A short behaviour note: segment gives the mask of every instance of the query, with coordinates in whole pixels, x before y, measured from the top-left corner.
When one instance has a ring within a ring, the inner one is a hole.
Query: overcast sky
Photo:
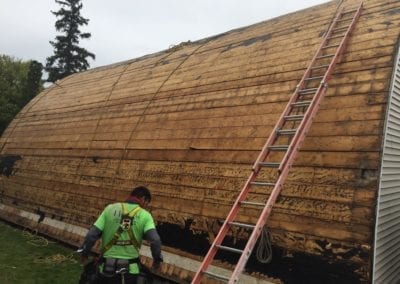
[[[81,46],[96,54],[96,60],[91,62],[91,67],[96,67],[134,58],[163,50],[184,41],[193,41],[259,22],[322,3],[327,0],[114,0],[83,0],[82,15],[90,20],[89,25],[82,30],[92,34],[91,39],[81,41]],[[58,10],[59,6],[52,0],[0,0],[0,53],[26,60],[33,59],[45,63],[45,58],[53,54],[52,48],[49,43],[56,35],[54,24],[56,19],[50,10]]]

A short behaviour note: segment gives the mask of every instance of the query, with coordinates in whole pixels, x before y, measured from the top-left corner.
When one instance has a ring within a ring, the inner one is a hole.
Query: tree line
[[[59,32],[54,41],[49,41],[53,49],[53,55],[46,58],[45,66],[35,60],[23,61],[8,55],[0,55],[0,135],[19,111],[33,98],[44,89],[44,82],[53,83],[61,79],[74,73],[86,70],[90,67],[88,58],[95,59],[95,55],[78,45],[81,39],[89,39],[92,34],[80,31],[80,27],[88,25],[89,19],[84,18],[81,14],[82,4],[82,0],[54,0],[61,8],[57,11],[50,11],[56,18],[55,27],[57,32]],[[48,77],[42,80],[44,74]]]
[[[42,74],[43,65],[36,61],[22,61],[6,55],[0,55],[0,134],[4,131],[9,123],[20,110],[34,97],[43,89]]]

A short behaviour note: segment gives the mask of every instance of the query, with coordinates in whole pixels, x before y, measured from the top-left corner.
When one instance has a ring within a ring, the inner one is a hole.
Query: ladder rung
[[[332,30],[332,32],[342,31],[343,30],[347,30],[348,28],[348,26],[343,27],[337,28]]]
[[[280,134],[287,135],[295,134],[297,130],[298,129],[282,129],[277,131],[279,135]]]
[[[234,226],[250,229],[254,229],[255,227],[255,225],[248,224],[244,223],[236,222],[229,222],[229,224]]]
[[[340,19],[336,21],[336,23],[341,22],[343,22],[348,21],[354,19],[352,18],[347,18],[345,19]]]
[[[275,183],[265,182],[251,182],[252,185],[263,186],[275,186]]]
[[[340,44],[336,44],[332,45],[324,46],[323,49],[333,48],[334,47],[338,47],[339,45]]]
[[[342,35],[338,35],[329,37],[328,40],[331,39],[335,38],[344,37],[343,33]]]
[[[240,254],[242,254],[243,250],[238,249],[230,247],[219,245],[217,245],[218,248],[223,250],[232,252]]]
[[[310,93],[308,94],[314,93],[319,89],[317,88],[310,88],[308,89],[303,89],[298,91],[298,93],[303,94],[305,94]]]
[[[219,280],[223,280],[223,281],[227,282],[229,281],[229,277],[222,276],[221,274],[212,273],[212,272],[205,271],[202,273],[206,274],[211,277]]]
[[[344,11],[343,10],[342,15],[345,14],[352,13],[357,11],[357,9],[353,9],[348,11]]]
[[[326,58],[335,56],[335,54],[329,54],[327,55],[322,55],[315,58],[317,59]]]
[[[288,121],[293,121],[302,120],[304,117],[304,115],[291,115],[287,116],[284,116],[284,119]]]
[[[245,201],[241,201],[241,204],[245,205],[249,205],[256,206],[265,207],[265,205],[266,204],[257,202]]]
[[[280,163],[264,162],[260,162],[259,165],[261,166],[274,168],[278,168],[280,165]]]
[[[300,102],[292,103],[292,106],[296,107],[307,106],[311,104],[311,101],[302,101]]]
[[[289,145],[277,145],[275,146],[269,146],[269,149],[277,151],[287,150],[289,147]]]
[[[306,81],[316,80],[321,79],[324,77],[322,76],[318,76],[316,77],[312,77],[304,79]]]
[[[321,65],[313,67],[310,68],[312,69],[320,69],[329,67],[329,64],[324,64],[326,65]],[[315,90],[317,89],[316,87]]]

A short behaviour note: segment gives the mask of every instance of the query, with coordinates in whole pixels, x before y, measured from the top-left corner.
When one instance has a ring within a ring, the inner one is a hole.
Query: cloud
[[[92,32],[92,39],[81,41],[81,45],[96,54],[96,60],[90,65],[94,67],[130,59],[166,49],[171,45],[189,40],[193,41],[266,20],[279,15],[324,2],[320,0],[306,0],[302,1],[292,0],[269,1],[259,0],[168,0],[120,0],[116,1],[102,0],[84,0],[83,5],[82,15],[90,20],[89,25],[82,30]],[[52,55],[52,48],[48,42],[54,39],[56,32],[54,27],[55,17],[49,10],[58,10],[59,6],[52,0],[1,0],[0,9],[0,33],[5,40],[0,41],[0,53],[11,55],[23,59],[35,59],[44,63],[46,57]]]

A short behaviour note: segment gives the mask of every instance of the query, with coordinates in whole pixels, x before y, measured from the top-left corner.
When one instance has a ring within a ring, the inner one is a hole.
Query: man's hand
[[[90,261],[88,256],[86,255],[81,254],[80,258],[80,262],[82,266],[86,266]]]
[[[79,254],[80,254],[80,262],[82,266],[86,266],[90,261],[89,260],[88,254],[84,252],[84,247],[79,248],[76,252]]]

